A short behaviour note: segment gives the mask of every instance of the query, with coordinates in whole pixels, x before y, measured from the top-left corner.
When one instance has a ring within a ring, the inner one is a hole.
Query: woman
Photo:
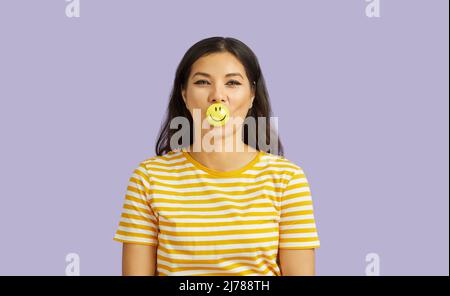
[[[308,183],[302,168],[284,157],[281,143],[271,123],[271,110],[264,80],[258,61],[251,49],[239,40],[232,38],[213,37],[199,41],[188,50],[178,66],[165,121],[161,129],[156,146],[156,155],[141,162],[131,176],[119,225],[113,239],[123,243],[122,274],[130,275],[315,275],[314,249],[320,246],[313,211],[313,206]]]

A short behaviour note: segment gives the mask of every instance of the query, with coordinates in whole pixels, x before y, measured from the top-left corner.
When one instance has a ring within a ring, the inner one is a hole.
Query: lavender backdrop
[[[363,0],[255,1],[144,1],[80,0],[80,17],[69,18],[64,11],[69,3],[62,0],[0,0],[0,128],[1,132],[0,175],[1,188],[0,225],[0,275],[65,275],[66,255],[73,252],[80,256],[80,275],[119,275],[121,271],[121,244],[113,241],[129,176],[139,162],[154,155],[154,143],[167,102],[176,67],[185,51],[200,39],[216,35],[235,37],[249,45],[258,56],[266,79],[287,157],[304,168],[310,182],[322,246],[317,252],[317,275],[365,275],[367,253],[379,254],[381,275],[449,275],[449,174],[448,1],[380,0],[380,17],[369,18],[365,12],[368,2]]]

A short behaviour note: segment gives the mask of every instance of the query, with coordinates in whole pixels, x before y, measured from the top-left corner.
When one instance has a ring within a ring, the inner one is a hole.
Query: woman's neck
[[[232,149],[230,151],[223,149],[217,149],[211,152],[202,150],[194,149],[196,146],[191,144],[188,149],[190,155],[197,161],[207,167],[211,169],[224,172],[229,171],[237,170],[243,167],[247,164],[251,162],[257,155],[259,151],[248,145],[244,143],[242,145],[243,149]]]

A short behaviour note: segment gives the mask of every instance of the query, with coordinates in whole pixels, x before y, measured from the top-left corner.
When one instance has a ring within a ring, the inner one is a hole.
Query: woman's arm
[[[280,265],[282,276],[303,276],[301,275],[310,276],[315,276],[315,249],[279,249],[279,253]]]
[[[156,246],[145,245],[141,244],[123,243],[122,262],[122,276],[154,276],[156,268]]]

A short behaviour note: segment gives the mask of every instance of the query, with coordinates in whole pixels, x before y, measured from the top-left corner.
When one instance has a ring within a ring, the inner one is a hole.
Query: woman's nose
[[[212,103],[221,103],[226,102],[227,99],[225,98],[227,97],[222,87],[216,86],[210,96],[209,102]]]
[[[210,99],[209,102],[212,103],[225,103],[226,101],[225,97],[219,96],[221,97],[215,97]]]

